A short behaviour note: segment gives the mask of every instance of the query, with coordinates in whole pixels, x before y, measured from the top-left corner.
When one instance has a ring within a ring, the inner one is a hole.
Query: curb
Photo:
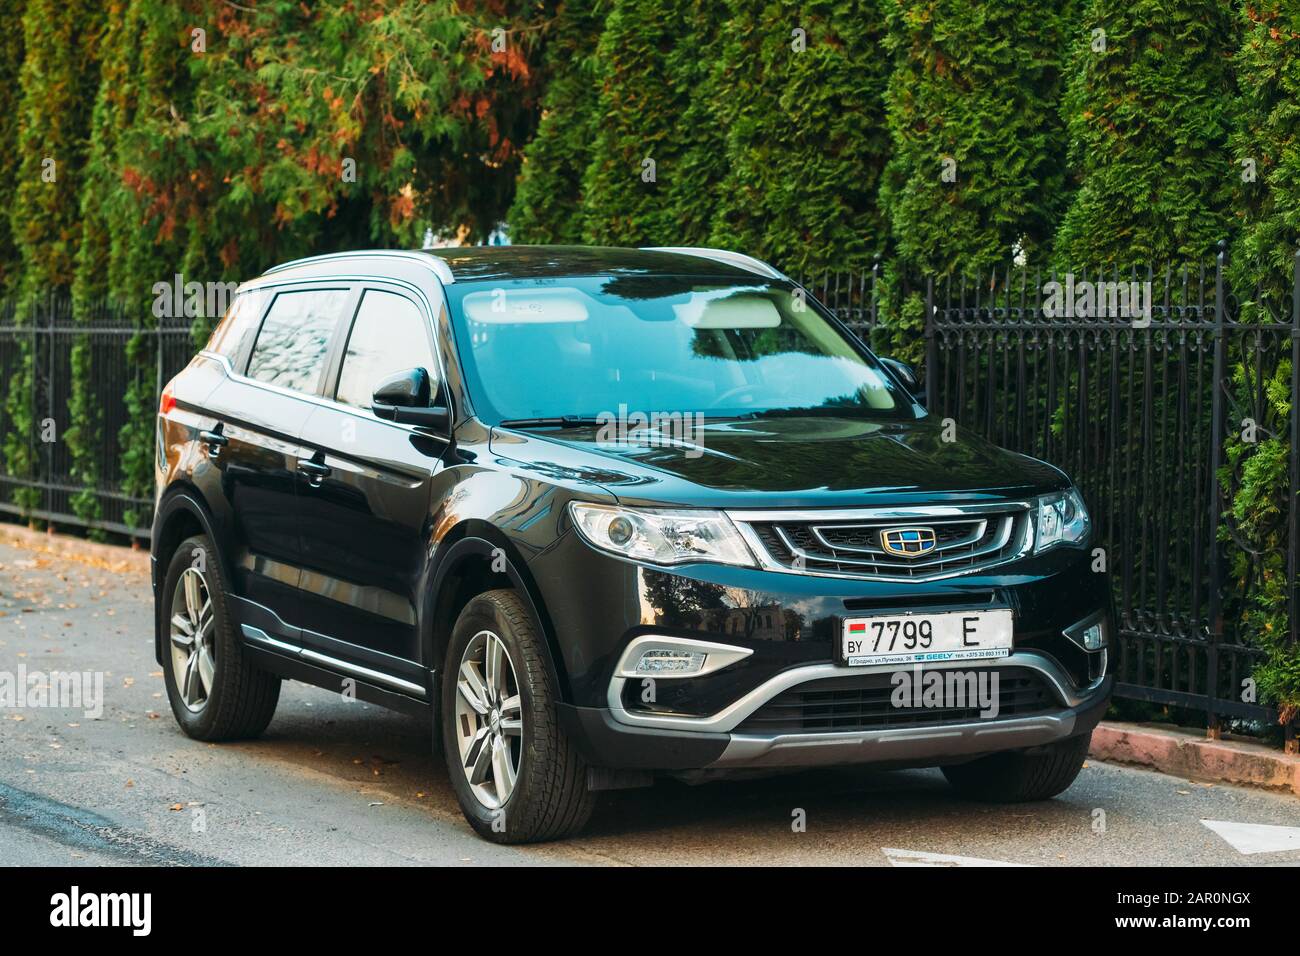
[[[1101,761],[1140,766],[1193,780],[1219,782],[1284,791],[1300,796],[1300,756],[1283,753],[1266,745],[1238,740],[1211,740],[1201,736],[1201,732],[1158,725],[1114,722],[1103,722],[1094,730],[1089,756]]]
[[[0,522],[0,544],[21,548],[35,552],[47,554],[124,574],[140,574],[148,578],[150,571],[150,556],[148,550],[139,550],[91,541],[81,538],[33,530],[20,525]]]

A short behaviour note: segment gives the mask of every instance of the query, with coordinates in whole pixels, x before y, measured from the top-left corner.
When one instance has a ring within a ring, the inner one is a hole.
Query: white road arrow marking
[[[1011,863],[1002,861],[892,848],[881,848],[893,867],[1021,867],[1025,864]]]
[[[1240,823],[1228,821],[1203,820],[1202,824],[1216,833],[1242,854],[1250,854],[1300,850],[1300,827]]]

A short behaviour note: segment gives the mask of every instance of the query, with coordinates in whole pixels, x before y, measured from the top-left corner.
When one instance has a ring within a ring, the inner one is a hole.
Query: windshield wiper
[[[499,427],[518,428],[541,428],[548,427],[557,428],[600,423],[601,419],[595,416],[577,415],[567,415],[563,416],[509,419],[499,422]]]

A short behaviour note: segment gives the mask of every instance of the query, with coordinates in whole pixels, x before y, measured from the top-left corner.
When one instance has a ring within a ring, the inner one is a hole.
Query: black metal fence
[[[1287,378],[1291,396],[1300,394],[1300,256],[1292,295],[1271,298],[1259,289],[1239,298],[1228,289],[1224,251],[1213,262],[1196,269],[1076,275],[1067,281],[1077,290],[1087,283],[1096,294],[1089,316],[1065,315],[1048,290],[1066,285],[1067,277],[1011,269],[976,279],[929,282],[926,289],[927,391],[931,410],[1004,446],[1057,463],[1077,481],[1101,532],[1103,559],[1112,573],[1119,619],[1117,690],[1124,697],[1204,711],[1212,729],[1225,717],[1275,721],[1277,714],[1254,700],[1244,682],[1263,653],[1253,641],[1244,612],[1270,555],[1235,537],[1224,514],[1233,485],[1231,469],[1225,470],[1225,443],[1239,434],[1257,442],[1280,432],[1290,440],[1286,499],[1276,501],[1286,533],[1282,540],[1290,603],[1290,641],[1296,642],[1297,492],[1300,488],[1300,430],[1295,406],[1281,422],[1269,401],[1268,382]],[[1147,308],[1134,315],[1100,315],[1104,282],[1111,309],[1118,304],[1117,289],[1136,290]],[[1235,550],[1236,573],[1229,575],[1228,552]]]
[[[882,290],[880,268],[807,277],[804,287],[877,347],[900,336],[880,322],[883,309],[904,310],[909,298],[916,303],[917,333],[924,332],[926,381],[930,410],[1003,446],[1054,462],[1076,479],[1101,532],[1104,559],[1112,573],[1120,626],[1116,665],[1121,696],[1204,711],[1212,728],[1223,718],[1277,719],[1268,707],[1243,699],[1242,684],[1260,655],[1240,614],[1265,555],[1237,549],[1247,573],[1228,575],[1226,550],[1239,547],[1224,530],[1225,497],[1219,479],[1229,435],[1248,419],[1289,436],[1288,496],[1277,504],[1284,512],[1291,641],[1297,636],[1297,494],[1300,490],[1300,415],[1293,404],[1285,422],[1270,413],[1268,383],[1290,360],[1290,396],[1300,395],[1300,256],[1289,296],[1236,295],[1228,288],[1223,251],[1215,260],[1195,269],[1072,277],[1075,285],[1088,282],[1150,283],[1150,316],[1049,315],[1049,283],[1066,277],[1013,268],[975,278],[921,281]],[[8,398],[25,350],[34,356],[31,400],[38,431],[27,440],[37,466],[31,474],[17,475],[0,459],[0,510],[60,525],[92,526],[136,537],[147,536],[151,499],[124,491],[122,429],[132,419],[126,392],[144,389],[153,403],[163,383],[186,364],[193,351],[189,319],[155,321],[106,305],[76,324],[67,297],[50,296],[19,318],[11,305],[0,305],[0,399]],[[78,342],[89,346],[95,518],[88,521],[73,504],[87,489],[73,475],[66,442],[41,440],[40,423],[52,421],[57,433],[68,426],[73,347]],[[0,406],[0,436],[12,434],[6,410]]]
[[[0,303],[0,437],[16,438],[11,412],[15,387],[26,390],[33,427],[24,429],[31,468],[14,468],[0,448],[0,512],[59,525],[99,529],[138,538],[148,537],[153,497],[147,492],[131,494],[124,490],[122,433],[132,416],[127,396],[133,388],[142,391],[154,408],[163,383],[186,365],[194,353],[190,318],[155,320],[147,305],[134,311],[107,303],[96,303],[74,322],[71,297],[56,292],[29,304],[20,315],[12,299]],[[91,487],[73,475],[72,446],[63,439],[73,423],[70,410],[75,346],[86,348],[88,413],[79,424],[84,431],[79,440],[93,450],[89,468],[95,479]],[[78,506],[77,499],[88,495],[94,502],[93,507]],[[31,356],[29,380],[22,377],[27,354]]]

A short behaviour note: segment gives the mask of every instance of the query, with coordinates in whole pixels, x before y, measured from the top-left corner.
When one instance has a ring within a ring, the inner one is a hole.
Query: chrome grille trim
[[[1008,502],[824,511],[731,511],[727,513],[765,569],[812,576],[897,582],[930,581],[977,573],[1020,559],[1032,550],[1034,538],[1031,503],[1025,500]],[[830,544],[827,531],[878,527],[912,521],[938,527],[970,522],[972,531],[937,546],[923,561],[886,560],[883,551],[869,542],[848,546]],[[826,546],[826,553],[817,553],[806,540],[803,547],[790,537],[801,532],[819,547]],[[771,548],[763,533],[776,538]]]
[[[876,528],[876,524],[809,524],[809,531],[824,547],[834,550],[855,552],[859,551],[875,554],[886,554],[881,548],[868,546],[864,547],[845,544],[837,545],[826,539],[822,529]],[[969,519],[930,521],[926,523],[934,528],[957,524],[974,524],[974,530],[966,537],[955,541],[937,545],[935,550],[945,550],[972,543],[981,539],[986,531],[987,519],[980,519],[973,522]]]

